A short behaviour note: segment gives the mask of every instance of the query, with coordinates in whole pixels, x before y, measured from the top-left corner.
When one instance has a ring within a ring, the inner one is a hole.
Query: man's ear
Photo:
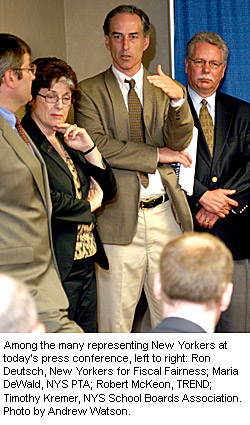
[[[105,45],[108,50],[110,50],[109,42],[109,38],[106,34],[105,37]]]
[[[3,78],[4,82],[8,87],[13,88],[15,87],[16,77],[16,73],[11,69],[10,69],[6,71],[4,76]]]
[[[150,39],[149,35],[147,35],[144,40],[144,44],[143,51],[147,50],[147,48],[148,48],[150,43]]]
[[[233,283],[230,282],[229,284],[228,282],[225,288],[221,297],[221,299],[219,304],[220,310],[221,312],[226,311],[229,306],[231,299],[233,291]]]
[[[161,273],[157,272],[154,279],[154,294],[156,299],[161,300],[162,300],[162,289],[160,277],[160,274]]]

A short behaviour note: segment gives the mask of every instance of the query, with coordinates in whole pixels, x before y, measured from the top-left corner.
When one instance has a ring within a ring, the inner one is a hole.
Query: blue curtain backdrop
[[[204,30],[218,33],[225,41],[229,48],[229,54],[226,73],[220,89],[223,92],[250,102],[250,0],[175,0],[175,41],[174,45],[175,65],[175,78],[183,84],[187,84],[184,61],[187,42],[196,32]]]

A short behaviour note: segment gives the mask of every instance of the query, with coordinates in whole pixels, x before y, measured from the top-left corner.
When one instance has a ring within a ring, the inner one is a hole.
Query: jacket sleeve
[[[109,165],[105,159],[103,157],[103,161],[104,163],[106,168],[102,169],[90,163],[87,163],[89,173],[98,183],[103,191],[103,202],[113,199],[115,197],[117,190],[116,181],[113,173]]]
[[[70,194],[54,190],[51,190],[51,196],[53,208],[52,213],[52,217],[59,220],[68,221],[84,224],[91,224],[93,220],[91,211],[90,204],[86,199],[76,199]]]

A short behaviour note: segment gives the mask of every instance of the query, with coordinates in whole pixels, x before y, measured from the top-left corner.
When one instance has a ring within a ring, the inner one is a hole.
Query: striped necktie
[[[132,80],[125,80],[125,83],[128,83],[130,85],[130,89],[128,93],[128,108],[129,112],[130,132],[130,139],[134,142],[145,142],[144,137],[144,132],[143,111],[142,106],[139,98],[134,88],[135,84],[135,80],[131,79]],[[146,173],[140,172],[141,183],[145,188],[148,187],[149,181],[148,174]]]
[[[32,150],[29,143],[23,128],[19,120],[18,119],[17,117],[16,120],[16,127],[19,133],[31,151],[32,151]]]

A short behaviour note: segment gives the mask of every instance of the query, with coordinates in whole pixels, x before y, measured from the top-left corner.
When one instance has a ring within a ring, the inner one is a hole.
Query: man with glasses
[[[68,306],[68,301],[60,282],[52,246],[51,227],[51,204],[48,178],[44,161],[32,141],[24,131],[15,114],[23,106],[31,100],[31,86],[34,79],[36,68],[30,64],[30,48],[24,41],[13,35],[7,34],[0,34],[0,144],[1,148],[0,167],[0,273],[6,274],[25,283],[34,298],[39,316],[39,320],[45,325],[47,332],[81,332],[80,328],[73,322],[68,319],[66,310]]]
[[[250,223],[249,211],[250,201],[250,104],[216,90],[224,76],[227,64],[228,48],[223,39],[216,33],[202,31],[194,35],[187,44],[185,63],[188,80],[188,92],[189,102],[195,125],[199,130],[194,191],[193,196],[188,198],[194,219],[195,230],[209,232],[221,238],[232,252],[234,259],[234,271],[233,275],[234,291],[231,303],[228,310],[222,314],[221,319],[217,327],[217,332],[250,332],[250,287],[249,283]]]

